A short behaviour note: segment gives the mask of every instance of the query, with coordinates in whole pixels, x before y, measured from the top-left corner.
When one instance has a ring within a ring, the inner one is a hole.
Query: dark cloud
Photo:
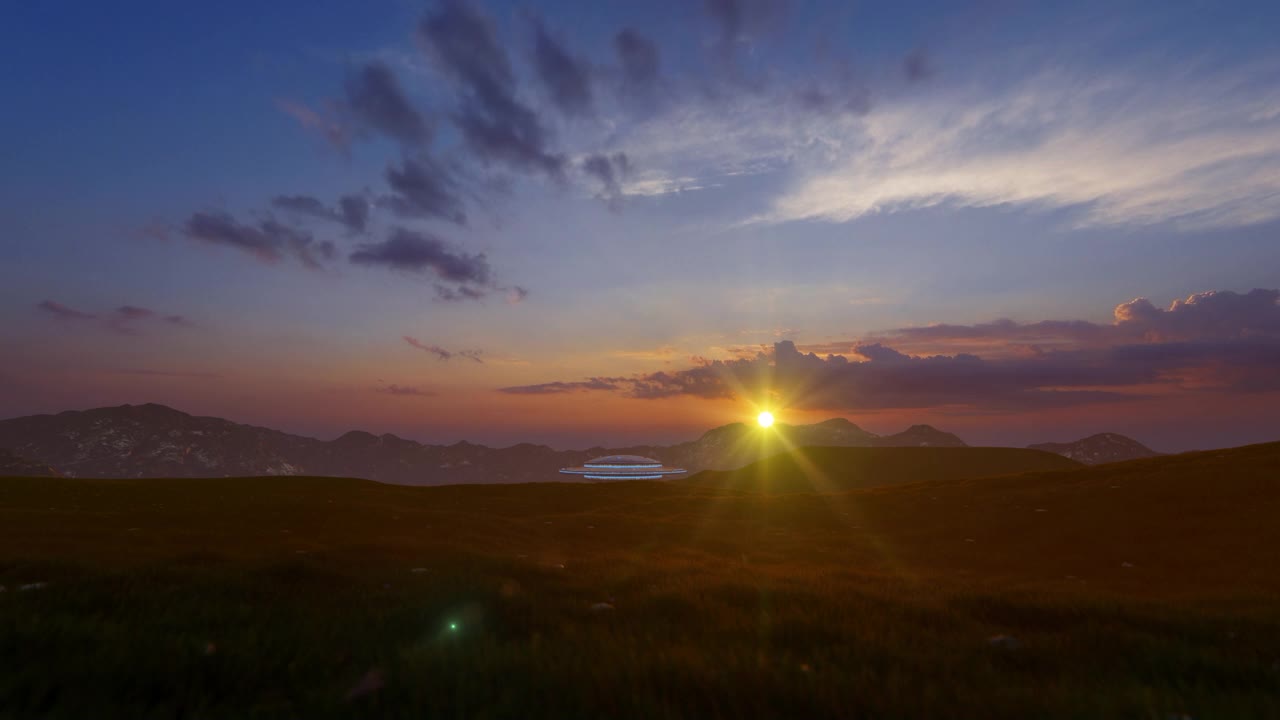
[[[44,300],[37,305],[38,308],[62,320],[92,320],[98,318],[95,314],[83,312],[69,307],[58,302],[50,300]]]
[[[836,71],[834,79],[827,82],[814,81],[799,91],[797,97],[801,107],[812,112],[823,113],[848,113],[861,116],[870,112],[873,103],[869,86],[846,66],[842,66]]]
[[[733,62],[738,45],[748,40],[755,34],[767,28],[777,26],[785,16],[789,3],[785,0],[704,0],[704,8],[717,29],[717,48],[723,60]]]
[[[339,200],[338,213],[341,221],[350,231],[358,233],[366,230],[369,217],[369,202],[363,195],[355,194],[343,195]]]
[[[1255,289],[1247,293],[1212,291],[1194,294],[1171,303],[1167,309],[1160,309],[1143,297],[1118,304],[1113,311],[1114,323],[1054,320],[1023,324],[1007,319],[972,325],[941,324],[892,330],[877,336],[882,341],[913,348],[934,349],[959,347],[1025,350],[1029,348],[1095,347],[1130,343],[1280,338],[1280,289]],[[844,352],[858,343],[849,342],[808,346],[804,349],[822,352]]]
[[[586,62],[572,55],[550,35],[542,23],[534,20],[534,33],[533,62],[539,78],[549,94],[552,101],[563,113],[570,115],[583,115],[590,111],[592,103],[591,72]]]
[[[273,207],[302,215],[333,221],[341,224],[353,233],[360,233],[366,229],[369,214],[368,202],[362,195],[352,194],[341,197],[336,208],[331,208],[317,198],[306,195],[278,196],[272,199]]]
[[[462,201],[456,192],[455,185],[449,173],[437,163],[428,159],[405,158],[399,168],[392,166],[386,170],[386,179],[394,194],[383,198],[380,202],[402,217],[443,219],[464,226],[467,220]]]
[[[482,350],[469,350],[451,351],[437,345],[425,343],[411,336],[401,336],[406,343],[415,348],[436,356],[438,360],[444,361],[456,358],[469,360],[483,365]]]
[[[117,308],[114,312],[115,316],[124,320],[133,320],[144,319],[153,317],[157,314],[150,309],[127,305]]]
[[[405,386],[394,384],[391,384],[377,388],[378,393],[379,392],[397,396],[433,396],[437,393],[414,386]]]
[[[842,345],[843,354],[803,352],[788,340],[752,357],[702,363],[689,369],[610,379],[606,382],[554,382],[503,391],[539,394],[585,390],[613,391],[645,399],[690,396],[710,399],[740,397],[777,402],[793,408],[853,411],[896,408],[960,407],[986,411],[1028,410],[1134,399],[1150,392],[1199,391],[1258,392],[1280,390],[1280,290],[1256,290],[1249,293],[1217,292],[1196,294],[1161,311],[1143,298],[1117,306],[1113,326],[1064,321],[1024,324],[1005,321],[973,326],[937,326],[894,331],[899,340],[994,340],[992,356],[984,357],[971,353],[912,355],[880,342],[858,341]],[[1038,340],[1014,352],[1001,351],[1001,342]]]
[[[614,39],[614,47],[622,68],[624,89],[633,95],[647,96],[651,94],[658,79],[660,71],[660,62],[658,50],[654,44],[634,29],[626,28],[617,33]]]
[[[346,82],[346,105],[361,130],[383,134],[409,148],[422,148],[430,142],[431,136],[430,124],[405,96],[392,70],[382,62],[372,62],[365,65]]]
[[[587,383],[547,383],[531,387],[530,393],[570,392],[576,390],[612,390],[641,400],[688,396],[709,399],[749,398],[799,409],[856,410],[950,406],[978,406],[989,409],[1032,409],[1113,400],[1125,397],[1115,393],[1092,390],[1044,389],[1038,381],[1053,382],[1074,377],[1069,373],[1036,372],[967,355],[914,358],[879,345],[859,348],[861,363],[842,356],[821,357],[799,353],[789,340],[775,344],[772,355],[762,354],[756,358],[713,362],[685,370],[653,373],[612,380],[608,385]]]
[[[620,182],[630,174],[631,168],[627,155],[623,153],[617,153],[611,156],[600,154],[588,156],[583,163],[583,170],[601,183],[602,191],[600,197],[608,203],[611,209],[619,210],[623,194]]]
[[[362,232],[366,229],[369,212],[368,202],[363,196],[352,194],[340,198],[337,208],[331,208],[315,197],[303,195],[285,196],[277,196],[271,201],[274,207],[300,214],[338,222],[354,233]]]
[[[272,199],[272,206],[301,214],[322,217],[330,220],[332,211],[321,201],[315,197],[302,195],[287,196],[281,195]]]
[[[515,93],[515,82],[507,53],[499,42],[489,21],[463,0],[444,0],[436,11],[429,13],[419,24],[419,38],[428,57],[457,87],[462,97],[462,107],[453,118],[468,147],[486,162],[496,162],[519,170],[542,172],[557,180],[563,180],[564,157],[549,151],[547,132],[534,112],[518,100]]]
[[[554,394],[592,390],[613,391],[623,389],[621,383],[627,382],[625,378],[592,377],[584,381],[572,382],[554,382],[521,386],[514,386],[499,388],[500,392],[511,394],[533,395]]]
[[[90,321],[99,326],[124,334],[138,334],[137,323],[156,322],[187,327],[194,325],[182,315],[164,315],[148,308],[130,305],[120,306],[108,313],[102,314],[85,312],[71,308],[61,303],[49,299],[37,304],[38,308],[61,320],[76,321]]]
[[[510,286],[505,289],[507,302],[514,305],[522,302],[528,297],[530,290],[521,286]]]
[[[330,241],[316,242],[311,235],[296,228],[286,226],[270,218],[253,225],[240,223],[226,212],[195,212],[182,226],[183,233],[193,240],[210,244],[230,247],[253,255],[263,262],[274,263],[287,256],[295,258],[305,266],[314,269],[320,268],[322,261],[331,260],[335,254],[335,247]]]
[[[487,289],[467,285],[449,286],[435,283],[434,288],[435,295],[437,300],[448,302],[455,302],[484,299],[488,293]]]
[[[923,48],[915,48],[905,56],[902,63],[903,72],[909,82],[919,82],[932,78],[936,73],[931,58]]]
[[[1159,341],[1205,339],[1244,339],[1260,337],[1280,338],[1280,289],[1255,289],[1242,295],[1231,291],[1210,291],[1191,295],[1184,300],[1175,300],[1167,310],[1161,310],[1145,298],[1137,298],[1115,307],[1116,328],[1122,333]]]
[[[421,273],[431,271],[441,281],[473,286],[487,287],[490,283],[490,267],[484,253],[468,254],[457,251],[442,240],[427,232],[417,232],[398,227],[393,228],[388,238],[383,242],[362,244],[349,257],[350,263],[381,266],[403,271]]]
[[[139,332],[137,324],[141,322],[149,322],[153,321],[185,327],[194,325],[180,315],[173,315],[165,316],[151,309],[137,306],[126,305],[117,308],[105,319],[109,327],[115,331],[127,334],[135,334]]]

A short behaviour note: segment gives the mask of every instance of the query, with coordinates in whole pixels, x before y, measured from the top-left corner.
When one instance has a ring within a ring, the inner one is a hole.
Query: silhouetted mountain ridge
[[[648,456],[691,471],[730,470],[799,447],[966,447],[960,438],[927,425],[914,425],[900,433],[882,436],[867,431],[843,417],[806,425],[777,424],[766,431],[753,424],[733,423],[708,430],[695,440],[668,446],[645,445],[561,451],[542,445],[523,443],[500,449],[463,441],[448,446],[423,444],[388,433],[380,435],[354,429],[329,442],[213,417],[194,416],[159,404],[140,404],[30,416],[0,421],[0,447],[27,461],[27,466],[74,477],[201,477],[287,475],[347,476],[403,484],[501,483],[563,480],[556,470],[607,454],[634,454]],[[8,474],[37,474],[18,470],[4,470]]]

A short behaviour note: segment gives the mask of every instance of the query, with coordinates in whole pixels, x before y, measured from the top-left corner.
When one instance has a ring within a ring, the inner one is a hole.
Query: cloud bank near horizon
[[[538,395],[596,391],[619,393],[638,400],[689,396],[705,399],[743,399],[766,405],[811,410],[847,411],[945,407],[981,412],[1012,412],[1135,400],[1150,396],[1188,392],[1280,392],[1280,290],[1257,289],[1250,292],[1215,291],[1195,294],[1162,310],[1143,297],[1116,306],[1111,325],[1079,321],[1048,321],[1026,324],[1005,320],[970,326],[944,325],[899,329],[844,343],[804,346],[785,339],[752,357],[698,362],[689,368],[623,377],[600,377],[499,388],[500,393]],[[956,342],[984,346],[981,356],[972,352],[925,354],[924,348],[945,348]],[[894,346],[919,348],[919,355],[900,351]]]

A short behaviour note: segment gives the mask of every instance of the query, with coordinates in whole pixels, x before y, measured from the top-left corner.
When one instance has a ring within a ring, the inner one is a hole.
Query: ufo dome
[[[562,468],[559,473],[579,476],[587,479],[608,480],[647,479],[659,479],[668,476],[686,473],[684,469],[664,466],[659,460],[635,455],[611,455],[595,458],[578,467]]]

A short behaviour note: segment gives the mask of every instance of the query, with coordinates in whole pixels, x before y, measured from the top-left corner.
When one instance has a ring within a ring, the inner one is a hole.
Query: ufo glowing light
[[[767,411],[763,411],[757,416],[757,421],[760,426],[766,428],[771,426],[774,422],[773,414]]]

